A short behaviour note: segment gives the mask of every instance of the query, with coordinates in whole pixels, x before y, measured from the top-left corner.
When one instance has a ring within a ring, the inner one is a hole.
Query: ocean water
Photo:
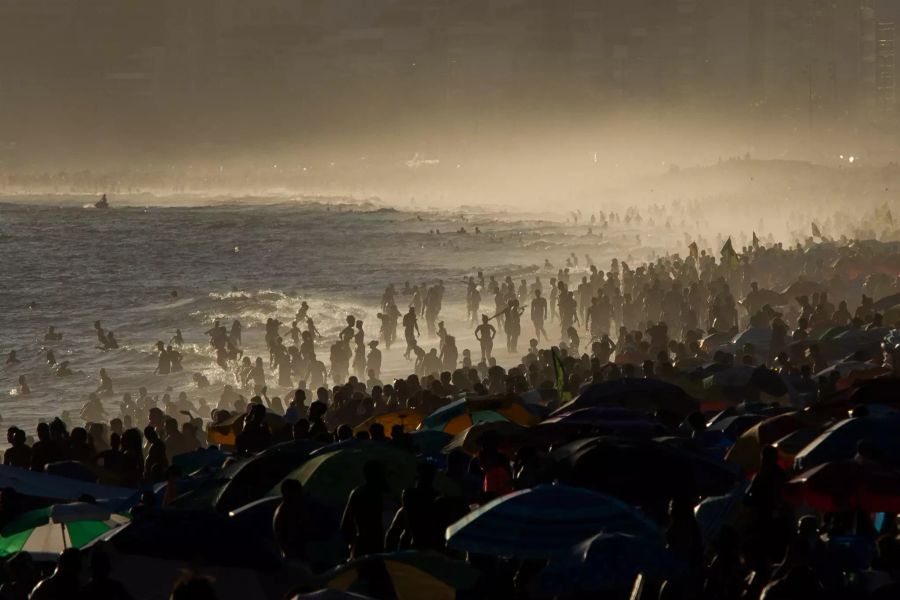
[[[24,203],[0,203],[0,354],[15,349],[22,363],[14,367],[0,366],[0,415],[5,426],[17,424],[30,431],[36,421],[67,410],[77,412],[87,393],[96,389],[99,369],[105,367],[114,381],[117,397],[145,385],[151,393],[186,390],[194,400],[203,394],[214,403],[224,383],[232,383],[231,376],[217,367],[204,334],[215,318],[242,320],[246,354],[265,357],[262,325],[269,316],[289,324],[303,299],[309,302],[316,325],[326,337],[335,336],[348,313],[365,320],[369,340],[377,336],[377,305],[386,284],[446,282],[445,312],[450,332],[465,341],[469,326],[463,324],[464,278],[479,268],[492,275],[548,279],[556,273],[540,268],[546,258],[558,267],[572,251],[581,259],[578,270],[584,269],[586,252],[604,269],[612,256],[659,251],[669,243],[664,235],[642,232],[643,246],[635,248],[633,230],[590,236],[585,226],[572,227],[550,217],[471,209],[463,211],[401,211],[369,204],[311,202],[249,203],[216,203],[199,206],[120,206],[114,198],[112,210],[96,210],[77,200],[42,199]],[[167,342],[178,327],[185,336],[184,373],[156,376],[156,340]],[[93,321],[114,332],[121,348],[106,353],[97,349]],[[385,353],[386,378],[409,373],[399,347]],[[44,360],[47,348],[52,348],[58,361],[68,360],[76,376],[57,379]],[[203,391],[191,390],[191,373],[204,372],[215,386]],[[44,343],[44,334],[50,324],[65,335],[60,342]],[[15,383],[25,374],[32,394],[20,396]],[[319,353],[327,357],[327,346],[320,342]],[[115,413],[113,400],[106,400],[107,410]],[[425,339],[422,347],[432,347],[437,341]],[[462,226],[469,234],[454,233]]]

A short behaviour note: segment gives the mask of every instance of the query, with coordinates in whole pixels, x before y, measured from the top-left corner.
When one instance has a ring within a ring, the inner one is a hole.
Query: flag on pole
[[[554,368],[556,376],[556,388],[560,397],[561,402],[565,403],[571,400],[571,394],[565,389],[566,381],[566,375],[564,366],[556,348],[552,348],[552,353]]]
[[[754,249],[758,249],[760,245],[759,239],[756,234],[753,230],[752,237],[752,246]]]
[[[815,238],[816,237],[821,238],[823,237],[818,227],[815,222],[812,222],[811,225],[812,236]]]
[[[731,237],[729,237],[721,250],[722,262],[728,264],[732,268],[736,268],[738,265],[738,255],[733,248]]]
[[[696,243],[697,242],[692,242],[689,246],[689,256],[695,259],[695,260],[699,258],[699,249]]]

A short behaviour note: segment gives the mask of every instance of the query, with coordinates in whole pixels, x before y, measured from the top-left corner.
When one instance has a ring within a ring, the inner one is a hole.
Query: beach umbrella
[[[314,592],[305,594],[295,594],[287,600],[374,600],[372,597],[345,591],[330,589],[325,589]]]
[[[782,295],[786,297],[784,304],[786,304],[799,296],[809,296],[813,294],[825,290],[822,284],[816,282],[805,280],[798,280],[789,285],[782,291]]]
[[[726,493],[736,482],[735,469],[725,463],[662,440],[640,440],[609,437],[599,437],[570,443],[559,448],[552,455],[561,467],[560,479],[566,483],[608,494],[634,504],[649,504],[663,501],[678,495],[705,496]]]
[[[551,416],[555,417],[574,410],[596,406],[618,406],[648,413],[658,411],[665,411],[681,416],[685,416],[699,409],[699,403],[678,386],[664,381],[653,379],[625,378],[622,379],[593,384],[585,387],[575,399],[556,410]]]
[[[839,378],[836,387],[838,391],[849,388],[857,381],[868,380],[891,371],[880,365],[869,362],[857,361],[843,361],[834,364],[816,374],[815,378],[823,377],[830,379],[833,373],[837,373]]]
[[[536,592],[547,595],[563,595],[579,592],[597,592],[630,589],[636,577],[640,574],[660,580],[677,578],[686,573],[686,567],[666,549],[661,540],[621,533],[602,533],[591,537],[572,548],[565,554],[552,558],[549,563],[539,574],[535,583]]]
[[[763,288],[749,292],[745,298],[739,303],[749,310],[758,310],[766,305],[775,306],[779,306],[785,304],[785,298],[779,293],[770,289]]]
[[[372,424],[382,424],[388,436],[395,425],[402,426],[406,432],[415,430],[425,417],[424,413],[417,409],[407,409],[405,410],[395,410],[373,416],[354,428],[354,432],[368,431]]]
[[[597,533],[606,532],[620,532],[643,536],[659,538],[662,534],[658,526],[635,508],[613,497],[588,490],[564,485],[542,485],[511,493],[489,502],[447,528],[446,537],[450,548],[469,552],[519,558],[547,559],[566,552],[574,545]]]
[[[850,394],[850,402],[854,404],[881,404],[889,406],[895,406],[900,404],[900,378],[896,377],[880,377],[868,380],[856,382],[854,391]]]
[[[105,534],[89,545],[109,545],[117,552],[123,554],[185,562],[201,567],[211,566],[241,568],[262,571],[278,570],[280,563],[280,556],[273,544],[260,533],[246,527],[225,515],[209,511],[174,509],[167,508],[154,511]]]
[[[719,371],[704,379],[704,388],[753,388],[772,396],[784,396],[788,391],[787,386],[779,374],[763,366],[756,367],[748,365],[735,365],[724,370]]]
[[[733,337],[730,343],[734,352],[738,353],[742,351],[744,346],[747,344],[753,345],[757,353],[766,353],[771,343],[773,333],[771,328],[752,327],[744,330]]]
[[[24,495],[57,500],[76,500],[83,496],[88,495],[96,499],[123,499],[134,495],[134,489],[97,484],[89,482],[4,465],[0,465],[0,488],[11,488]]]
[[[627,437],[640,437],[649,438],[667,434],[668,430],[658,420],[638,411],[611,406],[597,406],[570,411],[545,420],[534,429],[542,435],[549,431],[559,432],[561,436],[585,433],[596,435],[606,434]]]
[[[324,570],[342,562],[346,557],[346,545],[340,531],[341,509],[323,505],[311,498],[304,498],[303,504],[304,524],[304,542],[305,560],[313,570]],[[282,499],[276,496],[269,496],[228,512],[229,519],[238,524],[257,533],[266,540],[274,540],[273,522],[274,514]]]
[[[883,512],[896,513],[900,512],[900,475],[897,471],[869,461],[849,460],[825,463],[804,472],[790,480],[784,490],[785,498],[794,504],[803,505],[825,512],[838,512],[850,510],[860,510],[868,513]]]
[[[332,589],[370,595],[381,600],[418,600],[422,599],[437,600],[455,600],[458,592],[470,589],[479,581],[480,572],[464,562],[452,559],[436,552],[414,551],[397,552],[371,555],[351,561],[323,575],[325,586]]]
[[[237,436],[243,429],[246,413],[233,415],[220,422],[212,424],[207,428],[207,439],[209,444],[223,446],[235,446]],[[272,412],[267,411],[265,417],[265,421],[269,428],[273,433],[278,431],[285,426],[284,417]]]
[[[883,318],[884,322],[892,325],[900,322],[900,303],[899,303],[885,310],[883,314]]]
[[[726,495],[709,497],[701,501],[694,509],[695,518],[702,537],[706,544],[714,544],[719,538],[721,532],[727,525],[739,531],[743,529],[742,525],[748,521],[751,515],[750,511],[744,501],[747,486],[738,486]]]
[[[539,419],[524,403],[517,399],[510,399],[498,401],[482,401],[471,399],[459,399],[435,411],[423,420],[418,429],[423,430],[437,430],[456,435],[476,423],[506,421],[525,426],[529,426],[537,423]]]
[[[315,442],[303,440],[277,444],[254,456],[248,457],[228,466],[206,483],[193,492],[186,494],[175,501],[175,505],[187,508],[212,508],[219,511],[226,512],[247,504],[268,494],[270,490],[288,475],[309,459],[310,453],[320,446]]]
[[[421,430],[409,433],[409,438],[418,455],[433,456],[437,456],[443,453],[444,448],[453,440],[453,436],[445,432],[433,430]]]
[[[736,464],[749,476],[759,470],[761,449],[775,442],[799,429],[808,425],[811,421],[811,417],[799,412],[790,412],[765,419],[743,432],[728,451],[725,458],[729,462]]]
[[[873,309],[877,311],[886,311],[899,305],[900,305],[900,293],[896,293],[882,298],[873,303]]]
[[[795,458],[795,469],[804,471],[825,463],[851,459],[856,455],[859,442],[864,440],[873,445],[884,461],[894,464],[900,464],[900,416],[885,416],[881,417],[865,417],[845,419],[830,427],[805,447]]]
[[[389,494],[398,500],[404,488],[413,486],[416,473],[416,460],[413,455],[388,443],[375,441],[365,443],[363,447],[347,448],[325,453],[312,458],[288,475],[284,479],[296,479],[304,485],[304,494],[326,505],[343,508],[352,491],[364,483],[363,469],[367,462],[378,461],[383,465]],[[280,485],[275,485],[269,493],[278,495]]]
[[[456,435],[443,447],[446,454],[459,449],[474,457],[481,449],[480,440],[486,434],[496,435],[500,441],[500,448],[505,452],[512,450],[516,450],[528,441],[531,429],[522,426],[508,421],[498,421],[494,422],[485,422],[474,424]]]
[[[182,469],[182,472],[189,473],[205,468],[216,470],[220,468],[224,463],[228,455],[217,448],[213,447],[202,448],[174,456],[171,461],[173,465]]]
[[[726,417],[715,422],[708,426],[708,431],[718,431],[731,440],[736,440],[746,431],[764,420],[764,416],[756,414],[741,414]]]
[[[778,440],[772,444],[776,449],[778,454],[778,462],[781,467],[786,470],[792,470],[794,467],[796,456],[830,427],[832,423],[818,425],[810,425],[802,427]]]
[[[711,353],[730,343],[732,336],[727,332],[717,332],[704,337],[701,341],[701,348],[706,352]]]
[[[114,528],[128,522],[128,518],[121,515],[113,514],[101,507],[91,503],[75,503],[66,505],[54,505],[25,513],[7,524],[0,531],[0,556],[8,556],[20,551],[27,551],[36,556],[46,559],[54,559],[66,548],[81,548],[93,540]]]

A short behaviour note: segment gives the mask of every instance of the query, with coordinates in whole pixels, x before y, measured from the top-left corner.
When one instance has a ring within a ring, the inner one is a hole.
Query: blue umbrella
[[[621,501],[609,496],[584,489],[561,485],[542,485],[503,496],[485,505],[448,527],[446,534],[449,547],[470,552],[521,558],[545,559],[568,551],[572,546],[600,532],[626,532],[640,536],[662,539],[659,527],[636,509]]]
[[[639,573],[655,579],[672,579],[684,573],[686,568],[664,546],[661,540],[620,533],[601,533],[586,540],[570,549],[568,553],[552,559],[538,576],[535,586],[538,592],[550,595],[563,595],[581,591],[603,591],[630,588]]]

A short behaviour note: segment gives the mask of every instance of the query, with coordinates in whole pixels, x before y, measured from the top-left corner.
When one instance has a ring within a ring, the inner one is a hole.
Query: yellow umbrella
[[[399,600],[455,600],[458,590],[470,589],[478,581],[479,573],[469,565],[460,561],[453,560],[435,552],[403,551],[393,553],[372,555],[358,559],[336,569],[325,576],[327,580],[325,586],[329,589],[367,594],[369,585],[368,578],[379,571],[386,574],[393,588],[394,596]]]
[[[381,424],[384,428],[389,435],[394,425],[398,425],[403,426],[405,432],[415,430],[425,417],[424,413],[417,409],[408,409],[406,410],[396,410],[373,416],[354,428],[354,432],[368,431],[372,424]]]

